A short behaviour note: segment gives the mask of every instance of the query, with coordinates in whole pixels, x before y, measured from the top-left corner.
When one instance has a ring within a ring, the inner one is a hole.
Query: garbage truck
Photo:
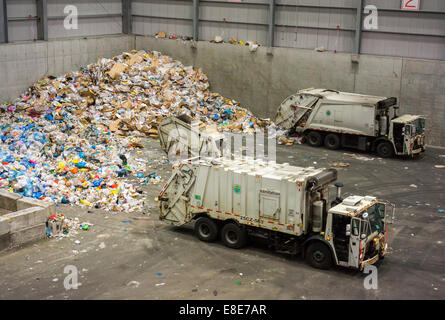
[[[171,176],[159,194],[160,220],[175,226],[182,226],[194,221],[194,230],[197,237],[206,242],[214,241],[219,237],[227,247],[237,249],[246,245],[248,237],[256,236],[265,239],[269,247],[280,252],[292,254],[302,254],[309,264],[316,268],[327,269],[334,265],[344,266],[361,270],[366,266],[374,263],[386,255],[388,244],[388,225],[394,212],[394,205],[371,196],[351,196],[341,199],[341,183],[337,183],[337,193],[331,197],[329,191],[329,185],[337,180],[337,170],[311,167],[306,168],[251,159],[230,159],[222,158],[206,159],[198,158],[176,164]]]
[[[177,159],[195,157],[193,156],[204,155],[211,157],[219,157],[222,155],[221,151],[224,134],[219,132],[215,125],[209,125],[201,123],[201,126],[198,121],[194,122],[192,118],[184,113],[178,116],[165,117],[158,126],[159,136],[161,147],[171,158],[175,157]]]
[[[337,149],[341,147],[355,148],[364,151],[372,151],[385,158],[395,155],[406,156],[412,156],[425,151],[425,117],[418,115],[407,115],[398,116],[397,98],[391,97],[390,98],[342,92],[334,90],[309,88],[298,92],[285,99],[278,108],[276,119],[276,124],[287,130],[292,134],[303,135],[309,145],[317,147],[323,145],[330,149]]]

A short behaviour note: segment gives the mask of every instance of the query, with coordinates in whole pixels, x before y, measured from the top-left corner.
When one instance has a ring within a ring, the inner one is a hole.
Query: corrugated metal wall
[[[400,10],[401,0],[365,0],[365,4],[371,4],[376,5],[379,10],[378,24],[379,28],[378,30],[369,31],[363,30],[362,39],[362,53],[420,58],[445,59],[445,0],[420,0],[422,12]]]
[[[378,9],[378,30],[361,30],[361,53],[445,60],[445,0],[421,0],[420,12],[400,11],[401,0],[363,0],[363,5],[375,5]],[[356,52],[356,25],[358,0],[275,0],[275,20],[273,32],[274,38],[273,45],[279,47],[290,47],[312,49],[324,46],[325,50],[344,52]],[[242,0],[238,2],[215,0],[199,0],[199,21],[198,28],[199,40],[211,41],[217,36],[222,36],[226,42],[232,37],[245,41],[256,41],[265,46],[268,42],[270,0]],[[122,32],[122,0],[48,0],[48,39],[107,34],[117,34]],[[193,36],[193,0],[130,0],[132,8],[132,33],[140,35],[153,35],[162,30],[169,35],[183,36]],[[36,0],[2,0],[7,2],[9,42],[37,39],[37,20]],[[77,5],[79,16],[79,30],[67,30],[63,29],[64,7],[71,4]]]
[[[161,0],[153,1],[133,0],[132,3],[133,25],[133,33],[143,35],[153,35],[160,31],[163,31],[169,34],[185,34],[191,36],[192,34],[192,24],[193,14],[192,1],[177,1]]]
[[[327,50],[336,50],[342,52],[352,52],[354,49],[354,44],[356,21],[356,7],[357,5],[355,0],[339,0],[335,1],[325,0],[309,1],[311,0],[277,0],[277,9],[275,39],[275,45],[283,47],[290,47],[314,49],[315,48],[323,47]]]
[[[122,33],[122,0],[47,0],[48,30],[48,38],[50,39],[97,35],[114,34],[118,34]],[[12,42],[37,39],[37,11],[36,0],[6,0],[8,19],[8,34],[9,42]],[[78,12],[78,29],[66,30],[63,25],[64,20],[66,16],[63,9],[68,5],[76,5]]]

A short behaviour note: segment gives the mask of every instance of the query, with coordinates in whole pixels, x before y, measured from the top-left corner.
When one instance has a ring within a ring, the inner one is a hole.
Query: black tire
[[[306,260],[312,267],[320,269],[329,269],[332,265],[332,257],[330,249],[324,244],[318,241],[310,243],[306,251]]]
[[[306,141],[307,139],[308,144],[314,147],[318,147],[322,145],[323,141],[322,137],[320,133],[315,131],[311,131],[307,136]]]
[[[324,144],[328,149],[335,150],[339,148],[340,146],[340,136],[334,133],[331,133],[327,135],[324,140]]]
[[[205,217],[201,217],[196,221],[194,229],[195,231],[196,236],[202,241],[209,242],[215,241],[218,235],[218,227],[216,223],[212,220],[209,218]]]
[[[226,246],[230,248],[237,249],[241,248],[245,246],[247,242],[247,235],[246,230],[233,223],[229,223],[225,225],[224,226],[221,231],[221,237],[222,241]]]
[[[379,156],[383,158],[388,158],[393,156],[394,155],[394,151],[393,147],[391,143],[387,141],[383,141],[385,142],[380,142],[377,146],[376,151]]]

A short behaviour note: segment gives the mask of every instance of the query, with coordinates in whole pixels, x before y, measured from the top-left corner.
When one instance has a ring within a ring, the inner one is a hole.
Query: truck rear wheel
[[[327,135],[324,140],[324,144],[328,149],[335,150],[339,148],[340,146],[340,138],[337,134],[331,133]]]
[[[379,156],[383,158],[388,158],[393,156],[394,152],[393,147],[391,143],[387,141],[383,141],[385,142],[380,142],[377,146],[376,151]]]
[[[308,144],[314,147],[318,147],[322,145],[323,141],[322,137],[320,133],[315,131],[311,131],[307,136],[307,140]]]
[[[247,235],[245,230],[241,228],[237,225],[233,223],[229,223],[223,226],[221,233],[221,237],[223,242],[227,247],[237,249],[241,248],[246,245],[247,239]]]
[[[318,241],[311,243],[308,247],[306,251],[306,260],[312,267],[320,269],[329,269],[332,265],[332,258],[330,250],[326,245]]]
[[[205,217],[201,217],[196,221],[194,229],[196,235],[201,241],[210,242],[214,241],[217,237],[218,233],[218,228],[215,222],[213,221],[209,218]]]

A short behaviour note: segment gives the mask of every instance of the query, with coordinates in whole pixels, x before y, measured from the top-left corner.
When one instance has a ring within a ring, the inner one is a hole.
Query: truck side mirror
[[[346,236],[350,236],[351,234],[351,226],[352,225],[348,224],[346,226]]]

